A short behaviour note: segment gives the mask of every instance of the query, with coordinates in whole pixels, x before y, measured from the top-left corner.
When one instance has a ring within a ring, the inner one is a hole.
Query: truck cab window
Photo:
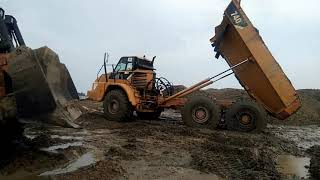
[[[125,71],[126,70],[127,62],[128,64],[128,59],[126,58],[122,58],[119,62],[115,69],[116,73],[118,71]]]

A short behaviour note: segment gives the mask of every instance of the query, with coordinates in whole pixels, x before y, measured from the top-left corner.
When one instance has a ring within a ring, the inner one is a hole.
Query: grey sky
[[[66,64],[79,91],[86,92],[90,87],[102,62],[104,51],[111,53],[110,62],[116,63],[121,56],[130,55],[146,56],[151,57],[156,55],[157,59],[155,65],[160,76],[166,77],[175,84],[181,84],[190,85],[207,77],[225,70],[228,65],[222,60],[214,60],[214,53],[208,40],[214,35],[214,27],[221,22],[223,12],[230,1],[226,0],[54,0],[0,0],[0,6],[4,8],[7,14],[15,15],[28,47],[36,48],[46,45],[58,53],[62,62]],[[316,0],[242,0],[242,6],[254,25],[259,29],[260,33],[271,51],[296,88],[320,88],[320,49],[320,14],[316,8],[320,6],[320,1]],[[210,86],[216,88],[240,87],[239,83],[232,77]]]

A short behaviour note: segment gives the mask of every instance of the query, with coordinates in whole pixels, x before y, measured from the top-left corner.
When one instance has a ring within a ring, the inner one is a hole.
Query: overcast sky
[[[27,45],[32,48],[36,48],[46,45],[58,53],[62,62],[66,64],[79,91],[85,92],[91,87],[92,81],[96,78],[96,74],[103,62],[103,55],[106,51],[110,53],[110,63],[116,63],[121,56],[133,55],[150,57],[157,56],[155,64],[159,76],[165,76],[175,84],[190,85],[224,70],[228,67],[224,60],[214,58],[214,53],[208,40],[214,35],[214,27],[220,24],[224,10],[230,2],[229,0],[26,0],[0,0],[0,6],[6,10],[6,14],[15,15]],[[242,0],[242,6],[253,23],[259,30],[261,35],[274,56],[296,88],[320,88],[320,14],[318,10],[320,0]],[[213,88],[237,88],[241,87],[234,77],[230,77],[210,86]]]

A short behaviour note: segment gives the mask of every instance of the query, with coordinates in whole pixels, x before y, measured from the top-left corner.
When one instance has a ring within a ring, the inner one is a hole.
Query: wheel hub
[[[251,123],[253,119],[252,115],[249,113],[243,113],[241,114],[240,114],[239,118],[238,118],[241,124],[246,125],[252,124]]]
[[[109,112],[113,114],[117,113],[119,110],[119,102],[115,100],[113,100],[109,103],[108,108]]]
[[[194,121],[200,124],[206,123],[208,121],[209,117],[209,115],[208,117],[209,113],[207,109],[203,107],[199,107],[194,109],[192,114]]]

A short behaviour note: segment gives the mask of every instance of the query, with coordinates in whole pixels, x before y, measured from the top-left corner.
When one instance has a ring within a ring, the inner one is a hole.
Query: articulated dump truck
[[[231,2],[225,11],[222,23],[215,28],[215,36],[210,40],[216,52],[216,58],[223,57],[230,66],[233,66],[244,61],[248,60],[248,62],[234,69],[234,72],[239,82],[253,99],[264,106],[264,107],[270,114],[279,119],[285,119],[297,111],[301,105],[296,91],[290,81],[285,74],[270,52],[259,34],[259,32],[253,25],[240,6],[239,0],[233,0]]]
[[[17,24],[16,20],[13,16],[5,15],[5,11],[0,8],[0,134],[0,138],[7,137],[16,130],[20,128],[17,122],[17,118],[26,120],[31,119],[62,126],[78,128],[78,126],[72,122],[81,115],[81,110],[73,102],[79,99],[77,91],[65,65],[60,62],[57,54],[50,49],[46,47],[33,50],[26,46]]]
[[[159,117],[162,111],[166,108],[178,108],[182,110],[182,119],[187,126],[210,128],[224,127],[230,130],[242,131],[247,132],[255,130],[259,131],[264,129],[267,125],[265,113],[265,110],[278,119],[285,119],[298,110],[301,105],[297,94],[294,88],[266,46],[259,34],[241,8],[238,1],[233,0],[227,8],[224,15],[222,23],[215,29],[216,34],[211,40],[212,45],[215,49],[217,59],[222,56],[230,66],[230,68],[216,75],[203,80],[192,86],[174,94],[174,87],[167,79],[157,76],[153,65],[155,57],[151,60],[134,56],[122,57],[111,73],[107,73],[106,68],[106,62],[104,62],[104,67],[105,73],[96,79],[93,84],[92,89],[88,91],[88,98],[95,101],[103,101],[104,113],[107,119],[117,121],[124,121],[131,117],[134,110],[139,118],[154,118]],[[218,101],[213,98],[205,96],[194,96],[190,98],[185,97],[194,92],[210,85],[233,74],[236,76],[241,84],[251,97],[253,99],[227,100],[220,100]]]

